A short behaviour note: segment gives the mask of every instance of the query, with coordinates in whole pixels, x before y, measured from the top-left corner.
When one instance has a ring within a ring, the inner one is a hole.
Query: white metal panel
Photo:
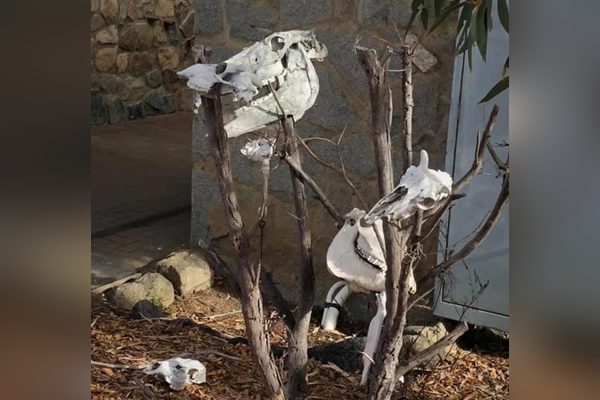
[[[507,207],[497,225],[483,244],[461,263],[436,281],[435,300],[435,313],[440,316],[509,331],[509,211]],[[473,68],[470,72],[466,57],[458,57],[455,65],[454,82],[449,128],[446,169],[453,172],[454,180],[462,177],[471,166],[475,152],[477,131],[483,131],[493,105],[498,103],[500,111],[491,142],[497,144],[509,141],[509,96],[508,90],[484,105],[477,104],[500,79],[503,67],[509,52],[509,36],[503,29],[494,11],[494,27],[489,35],[487,62],[483,62],[476,48],[473,52]],[[487,153],[483,173],[477,176],[465,191],[468,196],[458,202],[445,219],[440,236],[441,249],[459,249],[481,225],[494,203],[500,190],[501,180],[497,175],[497,167]],[[501,157],[507,157],[508,147],[498,147],[497,151]],[[444,252],[439,256],[442,261]]]

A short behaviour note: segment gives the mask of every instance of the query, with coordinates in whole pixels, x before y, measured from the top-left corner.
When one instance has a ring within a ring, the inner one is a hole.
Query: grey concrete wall
[[[341,150],[349,175],[372,206],[377,199],[376,171],[373,155],[370,108],[366,78],[356,59],[353,46],[359,39],[361,45],[383,50],[388,46],[397,47],[401,44],[396,27],[402,32],[410,15],[410,0],[314,0],[268,0],[256,1],[234,0],[198,0],[196,4],[196,42],[214,48],[212,62],[220,62],[256,41],[276,31],[292,29],[314,29],[318,39],[329,48],[329,57],[316,65],[321,85],[320,93],[315,105],[297,124],[297,131],[303,137],[322,137],[336,140],[345,127]],[[419,28],[413,31],[420,39],[419,68],[415,69],[415,150],[427,149],[430,153],[434,166],[440,168],[444,165],[446,136],[452,79],[454,26],[444,26],[436,34],[426,35]],[[267,220],[265,246],[265,265],[274,272],[275,279],[288,297],[293,298],[297,287],[295,271],[298,264],[297,227],[290,195],[289,172],[285,164],[272,173],[270,206]],[[205,127],[199,115],[194,124],[194,142],[192,244],[200,238],[221,238],[215,241],[219,249],[226,254],[231,252],[223,210],[214,177],[214,170],[208,149]],[[310,220],[315,248],[314,254],[317,283],[317,301],[322,301],[328,288],[336,280],[326,271],[325,256],[328,245],[336,231],[333,221],[314,198],[309,204]],[[238,151],[248,138],[243,137],[230,141],[238,193],[247,225],[253,223],[260,201],[260,167],[249,163]],[[339,210],[343,213],[361,205],[342,180],[307,157],[303,157],[305,168],[325,190]],[[400,162],[400,151],[402,107],[399,74],[391,72],[395,106],[393,136],[397,166]],[[327,161],[337,162],[337,154],[331,146],[322,142],[312,142],[311,147]],[[399,69],[399,59],[395,55],[390,69]]]

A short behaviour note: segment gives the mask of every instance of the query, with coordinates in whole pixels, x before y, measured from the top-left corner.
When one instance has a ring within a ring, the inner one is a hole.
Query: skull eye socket
[[[423,198],[418,200],[417,204],[420,209],[427,210],[432,208],[435,204],[435,200],[432,198]]]
[[[277,52],[278,52],[284,48],[285,44],[285,40],[280,36],[274,36],[270,41],[269,45],[271,50]]]
[[[199,375],[199,371],[196,369],[191,369],[189,370],[188,371],[188,375],[191,380],[195,380],[198,376]]]
[[[355,225],[357,221],[356,220],[351,218],[350,220],[349,218],[349,222],[348,220],[350,226],[354,226]]]

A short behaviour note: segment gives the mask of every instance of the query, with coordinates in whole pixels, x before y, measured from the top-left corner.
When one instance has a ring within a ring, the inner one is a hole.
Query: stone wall
[[[91,0],[91,125],[114,123],[182,110],[191,110],[192,96],[190,91],[181,80],[177,79],[176,72],[192,63],[190,52],[193,39],[195,13],[193,0]]]
[[[297,131],[303,137],[323,137],[337,141],[341,132],[346,129],[340,148],[349,174],[371,206],[378,199],[371,130],[371,117],[366,78],[356,59],[353,47],[356,43],[383,51],[388,46],[401,45],[396,27],[402,31],[410,16],[410,0],[264,0],[260,1],[238,0],[201,0],[196,5],[196,42],[213,47],[213,62],[221,62],[254,41],[261,39],[275,31],[314,28],[318,39],[328,47],[329,55],[323,63],[316,63],[322,89],[315,105],[297,124]],[[415,75],[415,103],[414,134],[416,138],[415,152],[426,148],[430,153],[434,167],[441,168],[444,164],[453,67],[454,26],[444,26],[436,34],[426,35],[419,28],[413,31],[421,40],[417,51]],[[283,164],[272,173],[270,206],[267,220],[264,255],[266,267],[273,271],[275,281],[291,299],[297,291],[296,271],[299,258],[297,232],[287,166]],[[205,127],[199,115],[195,120],[194,137],[192,244],[199,239],[218,238],[215,242],[221,252],[230,253],[231,247],[208,146]],[[315,268],[317,281],[317,301],[322,302],[328,288],[336,280],[326,271],[325,256],[328,245],[336,232],[333,221],[309,191],[310,222],[313,234]],[[236,186],[247,225],[253,224],[260,202],[260,167],[249,163],[239,152],[247,137],[230,140]],[[308,157],[303,157],[305,168],[325,190],[336,207],[343,213],[361,205],[342,179],[317,164]],[[394,155],[399,168],[402,108],[399,73],[390,71],[395,105],[393,136],[396,146]],[[310,146],[327,161],[337,163],[337,154],[330,144],[315,140]],[[399,57],[394,55],[391,70],[399,69]]]

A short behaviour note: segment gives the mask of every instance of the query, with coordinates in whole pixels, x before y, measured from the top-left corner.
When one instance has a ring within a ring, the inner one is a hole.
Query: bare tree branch
[[[342,178],[352,190],[359,200],[362,206],[365,210],[369,208],[366,202],[352,181],[348,177],[345,168],[342,156],[338,146],[332,142],[333,145],[337,147],[338,157],[340,159],[341,169],[339,169],[321,159],[307,144],[305,139],[300,138],[299,142],[311,156],[316,161],[320,164],[334,172]]]
[[[432,279],[438,276],[449,269],[457,263],[469,256],[485,240],[500,218],[505,207],[508,204],[510,195],[510,177],[508,172],[504,179],[503,185],[495,204],[485,223],[472,239],[468,242],[458,251],[445,261],[432,269],[423,277],[419,281],[419,283]]]
[[[244,228],[242,217],[240,212],[236,193],[234,189],[230,154],[227,134],[224,127],[221,99],[221,84],[216,84],[209,94],[201,97],[204,114],[204,122],[206,126],[213,160],[217,171],[217,180],[231,237],[237,257],[237,264],[235,270],[235,274],[242,293],[241,299],[248,340],[254,360],[258,366],[263,379],[267,387],[270,400],[284,400],[283,384],[282,379],[271,355],[270,344],[263,328],[264,317],[263,312],[263,300],[259,285],[260,269],[260,264],[252,260],[250,244]],[[206,54],[200,54],[203,62],[209,61]]]
[[[431,346],[415,355],[406,361],[400,362],[396,370],[396,375],[400,377],[420,365],[429,361],[441,351],[449,345],[455,343],[464,333],[468,331],[468,326],[465,322],[461,322],[453,331]]]
[[[344,219],[342,216],[335,208],[321,188],[318,185],[302,168],[290,155],[285,155],[284,159],[292,169],[293,169],[303,182],[307,184],[314,192],[319,200],[335,221],[339,229],[344,225]]]
[[[411,51],[410,46],[401,46],[400,52],[402,61],[403,99],[404,117],[403,123],[404,145],[403,171],[406,171],[409,167],[413,165],[413,144],[412,125],[414,104],[413,91],[412,64]]]
[[[470,170],[466,173],[464,177],[454,184],[453,193],[456,194],[463,190],[481,170],[483,166],[483,158],[493,130],[499,112],[499,108],[496,104],[492,110],[483,134],[477,146],[473,164]]]
[[[289,359],[289,375],[286,392],[289,399],[306,398],[308,394],[308,373],[307,369],[308,359],[308,333],[314,300],[314,272],[311,234],[308,223],[307,201],[304,184],[305,181],[298,172],[302,170],[300,156],[297,145],[297,139],[293,119],[285,116],[280,119],[283,130],[286,156],[285,158],[289,165],[296,212],[298,219],[301,258],[300,265],[300,284],[295,327],[290,331],[288,347]],[[293,164],[298,168],[292,168]]]

